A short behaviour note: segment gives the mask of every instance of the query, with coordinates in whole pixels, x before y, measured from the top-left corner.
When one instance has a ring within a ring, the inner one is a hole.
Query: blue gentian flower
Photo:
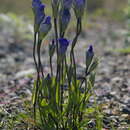
[[[60,15],[59,20],[60,31],[61,35],[64,33],[67,28],[70,21],[71,15],[69,9],[64,9],[60,11]]]
[[[85,6],[85,1],[87,0],[74,0],[73,4],[74,2],[74,10],[77,18],[81,18],[83,15],[84,10]]]
[[[59,47],[60,51],[59,49],[60,54],[65,54],[65,53],[67,50],[68,44],[69,46],[69,41],[68,40],[64,38],[60,38],[59,41]]]
[[[46,19],[42,21],[39,28],[39,39],[42,40],[48,33],[51,29],[52,25],[51,22],[51,18],[52,17],[48,16],[44,18]]]
[[[40,0],[32,0],[32,7],[34,11],[36,11],[42,3],[41,2]]]
[[[70,9],[72,6],[73,0],[63,0],[62,5],[63,8]]]
[[[35,20],[34,27],[34,31],[37,32],[40,25],[40,24],[44,18],[45,16],[44,10],[45,6],[46,5],[42,4],[40,0],[33,0],[32,3],[32,7],[34,14]]]
[[[93,48],[93,47],[94,46],[90,45],[86,53],[86,68],[88,68],[92,61],[94,55]]]
[[[36,19],[35,20],[36,24],[40,25],[41,21],[43,20],[45,16],[44,11],[45,6],[44,6],[42,3],[36,11],[35,16]]]

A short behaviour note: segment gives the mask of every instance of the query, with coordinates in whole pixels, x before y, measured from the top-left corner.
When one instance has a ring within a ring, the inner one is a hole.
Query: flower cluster
[[[45,16],[44,10],[45,6],[46,5],[42,4],[40,0],[33,0],[32,3],[32,7],[34,14],[34,19],[35,17],[34,24],[34,31],[37,32],[38,32],[38,27],[39,29],[40,24],[44,18]]]
[[[42,34],[39,34],[44,38],[50,30],[51,28],[51,17],[50,16],[46,16],[44,11],[45,7],[45,5],[40,2],[42,1],[38,0],[33,0],[32,3],[32,7],[34,14],[34,19],[35,17],[34,24],[34,32],[38,32]]]
[[[88,94],[90,89],[94,86],[95,73],[93,72],[97,66],[98,60],[94,58],[94,54],[93,47],[94,46],[90,45],[86,52],[86,66],[84,75],[79,80],[77,76],[77,68],[75,60],[75,56],[74,49],[77,42],[79,36],[82,30],[82,22],[83,14],[85,6],[85,0],[52,0],[52,11],[53,17],[47,15],[44,11],[46,6],[39,0],[32,0],[32,7],[34,14],[34,42],[33,55],[35,64],[37,71],[37,77],[36,82],[34,86],[33,100],[34,110],[34,119],[39,125],[41,129],[82,129],[82,123],[86,121],[84,120],[87,103],[88,98],[92,94]],[[51,32],[55,34],[49,45],[49,55],[50,73],[45,76],[41,59],[41,45],[46,36],[50,32],[51,28],[53,28]],[[71,11],[74,11],[75,16],[76,20],[76,32],[74,37],[71,41],[66,37],[66,33],[70,23],[71,19]],[[56,63],[55,70],[52,63],[53,57],[56,53]],[[70,55],[66,55],[68,47],[70,47]],[[41,121],[37,121],[37,115],[39,116],[38,119]],[[53,23],[52,19],[53,18]]]
[[[86,53],[86,68],[88,68],[92,61],[94,55],[93,48],[93,47],[94,46],[90,45]]]

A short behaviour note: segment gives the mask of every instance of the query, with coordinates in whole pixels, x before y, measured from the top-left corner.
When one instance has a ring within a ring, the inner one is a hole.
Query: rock
[[[107,83],[103,83],[105,84],[101,84],[101,86],[97,87],[97,89],[95,91],[96,95],[99,96],[104,96],[110,93],[111,89],[110,85]]]
[[[28,70],[21,71],[17,73],[16,72],[15,78],[18,79],[26,76],[32,74],[33,74],[37,71],[34,69],[30,69]]]
[[[6,54],[5,53],[0,51],[0,59],[5,58],[6,58]]]
[[[130,116],[130,108],[125,107],[125,108],[122,109],[122,112],[125,114],[129,114]]]
[[[121,79],[123,78],[118,77],[114,77],[112,80],[113,83],[117,83],[123,80]]]

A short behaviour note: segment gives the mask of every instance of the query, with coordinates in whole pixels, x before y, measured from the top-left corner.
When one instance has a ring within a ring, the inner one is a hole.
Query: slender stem
[[[79,34],[80,34],[80,30],[78,29],[80,24],[78,19],[77,22],[76,34],[72,42],[72,45],[70,54],[71,66],[72,64],[73,54],[72,53],[74,52],[74,48],[77,42]],[[79,30],[79,31],[78,32],[78,30]]]
[[[38,62],[38,75],[40,76],[41,63],[40,56],[40,48],[41,44],[39,40],[38,42],[37,49]]]
[[[74,66],[74,75],[75,87],[76,85],[76,81],[77,77],[76,79],[77,75],[76,68],[76,64],[75,60],[74,51],[72,51],[72,54]]]
[[[57,22],[57,18],[54,18],[54,26],[55,32],[56,44],[56,50],[58,56],[58,35]]]
[[[37,74],[36,87],[35,95],[34,104],[34,118],[36,121],[36,105],[38,100],[37,97],[38,99],[38,94],[40,82],[40,68],[41,70],[40,66],[41,62],[40,64],[40,47],[41,41],[38,40],[37,49],[38,62],[37,65]]]
[[[41,50],[42,41],[43,40],[39,39],[39,33],[38,33],[37,46],[37,56],[38,60],[37,67],[37,71],[39,68],[39,74],[41,69],[42,77],[44,77],[43,68],[41,60],[41,53],[40,48]]]
[[[42,65],[41,60],[41,49],[40,51],[41,48],[42,40],[40,40],[38,39],[37,51],[38,61],[38,71],[39,69],[38,74],[40,78],[40,69],[42,73],[42,79],[44,77]]]
[[[64,69],[63,65],[63,61],[62,59],[61,68],[61,77],[62,77],[61,81],[62,79],[61,84],[62,84],[61,89],[61,113],[63,110],[63,92],[64,94],[63,89],[63,85],[64,87],[63,80],[64,80],[63,77],[64,79],[63,75]]]
[[[56,42],[56,46],[57,60],[57,66],[56,79],[58,82],[58,78],[59,68],[59,61],[58,48],[58,35],[57,22],[57,18],[54,18],[54,24],[55,36]]]
[[[74,68],[74,75],[75,87],[76,85],[77,74],[76,71],[76,65],[74,53],[74,48],[77,42],[79,36],[81,32],[81,20],[79,19],[77,19],[77,26],[76,31],[76,35],[73,40],[72,43],[71,52],[70,53],[71,67],[73,64]]]
[[[33,55],[35,66],[37,71],[37,75],[39,75],[38,72],[39,74],[38,64],[36,60],[36,54],[35,56],[36,50],[37,38],[37,34],[35,31],[34,36],[34,42],[33,51]],[[36,108],[37,96],[39,83],[38,82],[39,76],[37,76],[36,89],[34,93],[35,93],[35,97],[33,106],[34,108],[34,120],[36,120]]]
[[[41,58],[40,59],[40,66],[42,77],[43,79],[44,76],[42,63],[41,62]],[[39,57],[41,57],[41,55],[39,53]]]
[[[36,58],[35,54],[36,52],[36,46],[37,38],[36,40],[37,33],[35,31],[34,35],[34,39],[33,52],[33,57],[36,69],[38,71]]]
[[[69,73],[68,75],[69,72],[68,71],[67,60],[65,55],[65,65],[66,71],[68,82],[68,88],[70,88],[70,84]]]
[[[76,66],[74,54],[74,48],[76,44],[81,31],[81,20],[79,19],[77,19],[77,24],[76,35],[73,40],[72,45],[72,46],[70,54],[71,66],[73,65],[74,67],[74,76],[75,88],[77,86],[76,83],[77,76],[76,71]],[[74,108],[73,113],[73,118],[72,116],[73,120],[73,128],[75,126],[75,122],[77,117],[75,117],[75,107],[76,107],[74,104],[73,108],[74,106],[73,110]]]
[[[43,70],[43,68],[41,60],[41,49],[40,51],[41,48],[42,40],[39,40],[38,43],[38,47],[37,45],[38,49],[37,47],[38,60],[39,64],[38,62],[39,66],[39,71],[41,70],[42,76],[43,77],[44,77]],[[39,73],[40,73],[41,72],[39,72]]]
[[[39,68],[38,71],[37,75],[36,86],[35,94],[34,105],[34,120],[36,120],[36,107],[38,94],[39,82],[40,77],[39,74]]]
[[[51,75],[53,78],[53,74],[52,61],[52,56],[50,56],[50,63]]]
[[[60,72],[61,68],[60,70],[61,66],[60,64],[59,61],[60,63],[59,59],[60,57],[59,56],[59,52],[58,39],[58,31],[57,22],[57,18],[54,18],[54,28],[55,32],[56,46],[57,60],[57,66],[56,70],[57,68],[56,73],[56,85],[55,86],[59,85],[58,86],[59,92],[59,96],[60,100],[59,98],[59,103],[58,103],[60,107],[60,102],[61,96],[60,95],[61,91],[60,82]]]

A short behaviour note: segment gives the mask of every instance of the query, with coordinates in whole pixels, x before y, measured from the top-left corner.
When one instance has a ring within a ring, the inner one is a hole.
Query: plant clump
[[[32,7],[34,14],[34,41],[33,56],[37,72],[37,78],[34,84],[33,99],[34,115],[34,119],[36,124],[40,129],[45,130],[62,130],[60,129],[67,130],[81,130],[89,127],[88,125],[93,117],[96,121],[95,130],[96,128],[100,129],[101,126],[99,121],[100,117],[98,117],[99,113],[98,109],[91,106],[88,106],[89,100],[92,94],[92,90],[94,86],[95,78],[95,70],[98,64],[98,59],[94,55],[93,45],[90,45],[86,51],[86,66],[84,75],[79,78],[77,75],[77,69],[75,59],[75,55],[74,50],[80,34],[82,30],[82,22],[85,6],[86,0],[52,0],[52,12],[53,16],[48,16],[44,11],[47,7],[39,0],[32,0]],[[53,29],[55,36],[51,41],[53,41],[49,44],[49,48],[50,68],[51,72],[47,76],[44,74],[41,59],[41,45],[43,40],[48,34]],[[76,30],[74,38],[71,40],[66,37],[66,31],[71,20],[71,11],[73,10],[75,15],[76,21]],[[55,73],[52,64],[52,59],[55,53],[57,57],[56,60],[56,71]],[[69,57],[66,55],[68,47],[70,47]]]

